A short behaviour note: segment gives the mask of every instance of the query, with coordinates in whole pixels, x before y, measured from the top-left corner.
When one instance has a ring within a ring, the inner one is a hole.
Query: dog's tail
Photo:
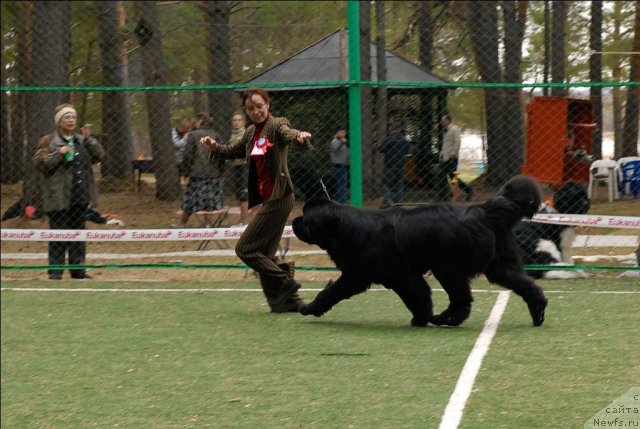
[[[512,227],[524,217],[531,218],[538,211],[541,201],[541,195],[539,187],[537,183],[532,177],[524,175],[517,175],[508,180],[499,191],[497,197],[487,202],[487,211],[489,216],[495,218],[496,223],[500,224],[508,228]]]

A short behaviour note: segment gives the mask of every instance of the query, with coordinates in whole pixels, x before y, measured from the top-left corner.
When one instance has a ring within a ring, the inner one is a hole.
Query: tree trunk
[[[13,92],[10,96],[4,91],[2,97],[2,144],[1,171],[1,184],[18,183],[24,177],[25,169],[25,162],[28,162],[28,168],[32,168],[30,160],[25,160],[24,154],[25,150],[26,130],[25,121],[27,93],[23,92]],[[15,56],[14,65],[10,70],[4,69],[2,74],[11,73],[13,81],[18,85],[26,85],[29,80],[29,34],[27,30],[30,26],[32,15],[31,5],[27,2],[13,2],[6,6],[15,20]],[[3,82],[8,82],[8,79],[3,79]],[[5,55],[4,48],[1,54]],[[6,65],[6,60],[1,62]]]
[[[38,68],[33,66],[30,85],[35,86],[69,86],[71,45],[70,22],[70,5],[68,1],[50,1],[48,2],[33,2],[34,14],[32,48],[32,58],[37,59]],[[44,91],[31,93],[28,100],[27,113],[27,144],[25,165],[27,165],[23,189],[23,195],[25,203],[40,206],[39,188],[38,181],[39,177],[33,164],[32,159],[40,137],[55,130],[54,118],[54,108],[61,103],[69,101],[69,94],[61,91]]]
[[[544,53],[543,76],[543,83],[546,84],[549,82],[550,57],[551,47],[551,39],[550,34],[551,30],[550,25],[550,0],[544,0]],[[545,86],[543,89],[543,95],[548,96],[550,91],[548,87]]]
[[[414,157],[414,165],[421,184],[424,177],[428,175],[432,166],[429,155],[433,153],[434,145],[437,145],[438,139],[437,132],[438,114],[443,112],[436,112],[435,97],[435,91],[429,91],[421,90],[420,99],[420,116],[422,119],[419,130],[417,143],[418,147]],[[431,72],[433,67],[434,30],[433,11],[434,2],[430,1],[416,1],[418,9],[418,20],[419,62],[424,70]]]
[[[503,1],[504,43],[505,48],[504,65],[504,77],[506,82],[518,83],[522,81],[521,67],[522,63],[522,49],[527,12],[527,1]],[[509,176],[515,175],[519,173],[524,162],[525,133],[524,128],[524,104],[522,89],[505,89],[504,111],[510,114],[504,125],[510,139],[505,142],[505,167]]]
[[[568,3],[562,0],[553,0],[552,23],[552,34],[551,71],[552,83],[563,83],[565,76],[565,27],[567,19],[567,13]],[[566,88],[560,87],[553,87],[551,91],[551,96],[561,97],[567,94]]]
[[[431,71],[433,67],[433,54],[434,32],[432,13],[433,13],[433,1],[417,1],[418,15],[419,64],[421,64],[424,70]]]
[[[192,93],[192,100],[193,112],[196,113],[203,112],[207,111],[207,103],[205,91],[199,90],[193,90]],[[201,73],[199,67],[195,67],[192,72],[192,78],[194,85],[198,85],[202,84]]]
[[[497,1],[467,2],[467,20],[469,28],[475,57],[483,82],[498,83],[502,81],[501,69],[499,59],[499,43]],[[512,176],[511,165],[505,165],[504,162],[510,158],[509,152],[512,148],[511,140],[507,130],[510,115],[504,109],[504,90],[500,88],[492,88],[484,90],[487,134],[487,182],[494,186],[499,186]]]
[[[106,153],[101,165],[101,172],[104,177],[127,178],[132,176],[132,160],[133,156],[131,122],[131,113],[127,93],[122,91],[102,92],[102,127],[101,142],[105,149]],[[125,86],[127,81],[121,54],[123,41],[120,33],[117,6],[117,1],[103,1],[95,3],[101,58],[102,74],[104,85],[116,87]]]
[[[622,139],[622,157],[634,156],[638,156],[638,139],[640,115],[640,86],[629,86],[627,89],[627,97],[625,109],[623,134]],[[630,64],[629,81],[636,82],[640,81],[640,55],[636,54],[640,51],[640,2],[636,2],[636,6],[634,28],[634,36],[632,46],[632,51],[637,55],[631,55]]]
[[[208,1],[206,5],[205,23],[206,33],[206,47],[209,84],[227,84],[231,82],[230,35],[229,20],[231,9],[231,1]],[[209,115],[213,118],[215,130],[222,136],[225,141],[230,137],[230,124],[233,103],[232,90],[209,90],[208,97]]]
[[[10,139],[9,118],[9,98],[6,91],[2,91],[0,103],[1,109],[1,131],[0,152],[1,154],[0,161],[2,169],[0,172],[0,182],[3,184],[16,183],[18,179],[15,174],[15,169],[9,162],[13,159],[15,160],[16,151],[14,149],[17,145],[11,143]],[[16,180],[11,179],[16,177]],[[4,65],[4,60],[2,62]]]
[[[614,144],[614,158],[619,158],[622,151],[622,141],[623,119],[624,108],[622,90],[618,87],[612,87],[612,94],[613,118]],[[613,7],[613,30],[611,38],[615,43],[619,43],[621,36],[621,26],[622,2],[614,2]],[[617,82],[622,81],[622,75],[621,60],[620,56],[613,56],[613,63],[611,67],[612,81]]]
[[[181,196],[181,190],[171,135],[170,111],[169,113],[170,99],[168,91],[145,91],[148,113],[148,120],[154,173],[156,181],[156,198],[163,200],[178,200]],[[136,1],[135,8],[138,18],[138,23],[134,31],[140,43],[141,58],[144,86],[161,86],[166,85],[166,71],[160,29],[158,24],[156,2]]]
[[[603,13],[601,0],[593,0],[591,4],[590,39],[590,49],[592,53],[590,57],[589,66],[589,71],[590,81],[594,83],[602,81],[602,21]],[[590,89],[590,98],[593,104],[594,116],[596,127],[592,136],[592,155],[597,159],[602,159],[602,130],[603,126],[602,103],[602,87],[591,86]]]
[[[377,81],[387,81],[386,64],[385,18],[384,13],[384,1],[375,1],[376,21],[376,47],[377,53],[376,57],[377,73]],[[379,143],[386,137],[387,126],[388,106],[387,86],[383,85],[378,85],[376,95],[376,132],[374,144]],[[375,170],[378,171],[382,168],[382,157],[378,156],[374,156]],[[377,190],[380,186],[381,174],[373,177],[375,177],[379,181],[374,185]]]

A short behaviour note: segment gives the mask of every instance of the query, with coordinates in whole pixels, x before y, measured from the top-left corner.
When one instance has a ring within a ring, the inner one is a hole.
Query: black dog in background
[[[572,254],[572,245],[576,238],[575,228],[567,225],[559,225],[534,222],[524,222],[515,229],[516,239],[521,250],[524,265],[573,265]],[[557,190],[553,197],[553,206],[542,205],[538,213],[585,214],[590,208],[590,202],[586,187],[581,184],[569,181]],[[577,270],[572,271],[564,270],[528,270],[527,273],[534,278],[557,279],[580,278],[587,277],[585,272]]]
[[[528,176],[516,176],[508,181],[497,196],[481,204],[463,205],[441,203],[409,209],[394,207],[382,210],[357,208],[339,204],[329,200],[313,200],[303,206],[303,215],[293,220],[293,231],[300,240],[324,248],[342,273],[335,282],[329,282],[313,301],[300,309],[301,314],[321,316],[339,302],[365,291],[374,283],[381,284],[397,293],[413,315],[411,325],[424,326],[428,324],[458,326],[470,315],[472,299],[470,280],[483,272],[489,281],[511,289],[527,303],[534,325],[539,327],[543,322],[547,301],[542,290],[523,270],[512,228],[523,218],[533,216],[540,204],[540,194],[537,183]],[[447,293],[450,301],[448,308],[437,316],[433,314],[430,288],[423,276],[430,269]]]

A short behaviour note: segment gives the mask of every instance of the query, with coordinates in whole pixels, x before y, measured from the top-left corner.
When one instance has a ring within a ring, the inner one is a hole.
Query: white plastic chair
[[[616,163],[615,171],[618,185],[618,189],[621,196],[626,195],[624,194],[629,194],[630,190],[629,189],[622,189],[622,167],[627,163],[631,161],[640,161],[640,157],[636,156],[629,157],[624,157],[617,160]],[[628,188],[628,183],[626,187]]]
[[[608,182],[608,192],[609,202],[612,202],[614,198],[618,199],[618,189],[616,177],[614,170],[616,166],[616,161],[612,160],[596,160],[591,164],[590,169],[588,191],[589,198],[593,199],[593,193],[594,183],[599,182]]]

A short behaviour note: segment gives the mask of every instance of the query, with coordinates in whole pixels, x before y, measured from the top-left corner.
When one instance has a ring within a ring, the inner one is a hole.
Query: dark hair
[[[206,123],[210,120],[210,116],[205,112],[200,112],[195,114],[192,120],[192,129],[196,129],[200,127],[200,128]],[[198,127],[197,121],[201,121],[201,123],[199,127]]]
[[[442,117],[447,119],[449,122],[452,122],[452,118],[449,114],[445,114]]]
[[[254,88],[249,88],[245,90],[242,96],[242,103],[244,107],[246,105],[246,101],[250,99],[253,95],[258,95],[262,97],[266,103],[266,104],[270,104],[270,98],[268,94],[264,89],[253,87]]]

